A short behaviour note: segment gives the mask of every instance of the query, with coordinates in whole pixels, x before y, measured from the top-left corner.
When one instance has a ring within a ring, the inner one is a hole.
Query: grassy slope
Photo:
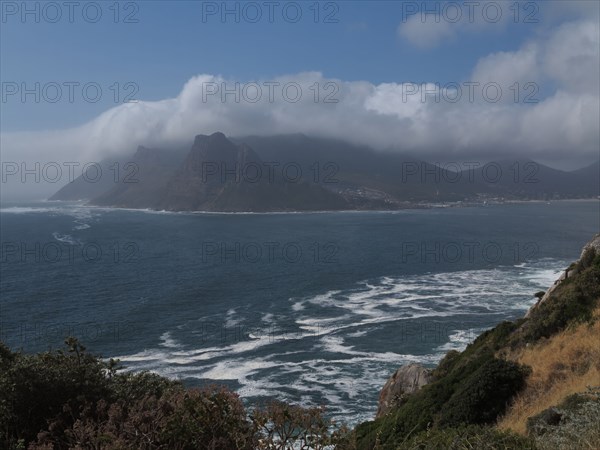
[[[565,330],[548,339],[528,347],[512,352],[508,357],[517,362],[531,367],[532,371],[526,382],[526,387],[515,399],[505,415],[499,422],[499,428],[525,434],[527,430],[527,419],[563,402],[568,396],[585,391],[587,386],[600,386],[600,309],[596,309],[591,323],[584,323],[570,329]]]

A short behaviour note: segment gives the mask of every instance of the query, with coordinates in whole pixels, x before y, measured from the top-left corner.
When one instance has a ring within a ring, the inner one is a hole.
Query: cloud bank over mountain
[[[111,108],[86,124],[72,129],[31,132],[8,132],[1,135],[2,161],[34,162],[97,161],[104,157],[131,154],[139,144],[150,146],[189,145],[192,135],[221,131],[230,136],[296,133],[341,139],[372,146],[376,149],[411,153],[423,159],[442,157],[447,160],[478,157],[485,160],[501,156],[537,159],[559,165],[565,161],[582,165],[597,159],[599,146],[600,100],[599,24],[593,17],[564,23],[545,31],[516,50],[489,54],[478,61],[468,78],[444,85],[435,84],[435,80],[417,85],[407,82],[374,84],[366,81],[352,81],[328,78],[319,72],[305,72],[281,76],[274,79],[243,82],[211,74],[196,75],[186,83],[177,97],[158,101],[140,101]]]

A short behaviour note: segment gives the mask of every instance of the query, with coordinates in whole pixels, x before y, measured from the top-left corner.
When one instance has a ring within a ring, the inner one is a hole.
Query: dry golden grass
[[[501,429],[509,429],[521,434],[525,434],[527,419],[550,407],[555,406],[563,401],[568,396],[575,393],[584,392],[589,385],[600,386],[600,308],[595,311],[595,320],[593,324],[583,324],[574,329],[566,330],[545,341],[526,348],[508,356],[510,359],[532,367],[532,373],[528,378],[526,387],[515,399],[505,415],[500,420],[497,426]]]

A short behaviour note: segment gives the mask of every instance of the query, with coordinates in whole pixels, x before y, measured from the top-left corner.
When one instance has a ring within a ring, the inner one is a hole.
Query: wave
[[[13,214],[39,214],[62,215],[70,216],[74,218],[74,225],[73,230],[81,231],[91,228],[90,222],[94,219],[93,209],[84,204],[75,202],[60,202],[60,204],[56,204],[56,206],[13,206],[4,208],[0,208],[0,213]]]
[[[55,240],[72,245],[81,245],[81,242],[70,235],[62,235],[57,232],[55,232],[51,234],[53,236]]]

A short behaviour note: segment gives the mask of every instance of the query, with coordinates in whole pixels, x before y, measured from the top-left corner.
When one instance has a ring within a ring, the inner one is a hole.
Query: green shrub
[[[347,428],[336,426],[324,417],[322,408],[308,408],[280,403],[270,404],[263,408],[257,408],[249,415],[237,394],[221,387],[211,386],[200,389],[186,389],[180,384],[150,373],[119,373],[116,361],[105,362],[89,353],[75,339],[68,339],[69,352],[58,351],[29,355],[12,352],[0,342],[0,448],[14,450],[27,448],[31,450],[93,449],[114,450],[128,449],[177,450],[245,450],[287,448],[306,448],[323,449],[327,444],[352,449],[352,435]]]
[[[68,426],[74,421],[70,412],[79,410],[90,402],[95,402],[110,395],[108,374],[112,373],[108,365],[85,352],[85,348],[73,339],[66,341],[69,347],[69,352],[58,351],[29,355],[14,353],[9,356],[4,345],[2,352],[3,371],[0,375],[0,422],[2,426],[0,439],[12,445],[20,439],[28,442],[35,439],[38,432],[47,426],[50,420]]]
[[[505,412],[508,401],[524,387],[526,378],[529,373],[527,369],[513,362],[495,358],[485,361],[481,366],[468,376],[445,404],[436,423],[441,426],[451,426],[465,423],[470,424],[492,424],[498,416]]]
[[[582,258],[572,269],[575,274],[564,280],[552,293],[548,299],[533,310],[523,329],[523,332],[513,336],[512,347],[530,342],[534,342],[542,338],[547,338],[563,330],[571,325],[590,321],[593,315],[593,311],[600,305],[600,255],[596,255],[595,250],[591,249],[584,254]]]
[[[570,396],[558,406],[549,409],[529,419],[527,424],[528,432],[535,440],[537,447],[541,450],[559,450],[596,449],[600,448],[600,387],[590,388],[586,394],[577,394]]]
[[[357,448],[367,450],[378,446],[382,449],[394,449],[410,435],[430,429],[437,429],[465,424],[481,424],[494,422],[499,414],[503,413],[511,398],[524,387],[525,380],[528,374],[528,369],[511,362],[499,359],[494,356],[496,352],[506,346],[514,330],[518,327],[518,323],[504,322],[482,334],[462,352],[451,351],[442,360],[433,373],[435,380],[407,398],[404,404],[393,410],[389,414],[374,421],[363,423],[356,427]]]
[[[509,432],[499,431],[491,427],[470,425],[455,428],[437,429],[433,429],[422,432],[408,439],[398,446],[396,450],[463,450],[467,449],[488,450],[532,450],[536,448],[533,440]]]
[[[333,433],[329,433],[333,423],[323,417],[324,408],[305,408],[277,401],[268,403],[265,407],[255,409],[251,416],[254,426],[260,437],[256,450],[299,448],[319,450],[337,444],[336,448],[352,448],[350,432],[344,427],[336,429]]]

